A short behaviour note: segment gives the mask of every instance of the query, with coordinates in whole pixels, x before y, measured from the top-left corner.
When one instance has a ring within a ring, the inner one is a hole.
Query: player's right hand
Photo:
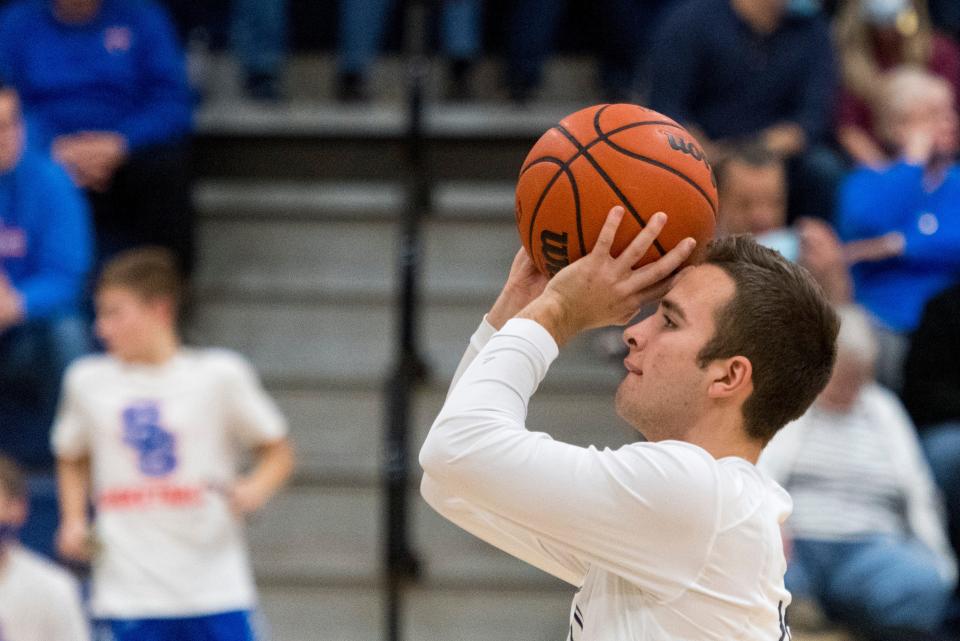
[[[563,325],[555,335],[565,339],[585,329],[628,323],[644,305],[662,297],[669,288],[672,275],[690,256],[696,245],[695,239],[686,238],[659,259],[638,268],[634,267],[648,251],[667,221],[667,215],[660,212],[651,217],[644,228],[618,257],[612,257],[611,250],[615,235],[624,216],[623,207],[614,207],[609,213],[592,252],[561,270],[551,280],[541,298],[549,299]]]
[[[548,282],[548,278],[537,269],[525,249],[521,247],[513,259],[509,274],[502,290],[496,302],[487,315],[487,322],[497,329],[501,328],[504,323],[542,294]]]
[[[90,526],[84,522],[76,522],[64,521],[57,532],[56,539],[57,550],[61,557],[67,560],[79,562],[88,562],[92,557],[93,549]]]

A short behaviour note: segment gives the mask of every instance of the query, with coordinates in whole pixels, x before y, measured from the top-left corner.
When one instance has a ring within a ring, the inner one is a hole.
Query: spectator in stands
[[[838,223],[839,236],[849,242],[846,251],[853,268],[855,299],[873,315],[880,345],[878,379],[897,391],[901,388],[903,361],[907,346],[907,335],[917,327],[925,301],[960,279],[960,170],[953,161],[958,148],[958,119],[951,86],[944,80],[917,68],[899,68],[891,72],[878,94],[878,132],[900,160],[882,169],[864,167],[852,174],[843,186]]]
[[[91,261],[90,221],[86,203],[63,170],[42,154],[25,149],[25,132],[16,91],[0,82],[0,449],[35,471],[51,471],[53,460],[46,444],[56,405],[61,376],[68,363],[87,350],[87,331],[79,316],[78,307]]]
[[[786,578],[788,589],[795,595],[816,598],[829,616],[875,638],[897,641],[918,638],[910,635],[934,632],[941,626],[949,598],[956,583],[956,561],[948,545],[935,487],[911,423],[897,397],[871,380],[876,348],[865,312],[850,306],[840,308],[841,322],[835,370],[827,387],[807,413],[777,434],[761,455],[760,466],[789,492],[795,505],[784,532],[791,541],[792,553]]]
[[[719,229],[722,234],[755,234],[760,243],[779,251],[787,258],[805,266],[821,284],[830,300],[836,304],[849,302],[851,295],[851,280],[844,258],[842,247],[833,229],[822,220],[810,218],[799,219],[793,226],[787,227],[787,173],[783,159],[770,151],[762,143],[753,143],[731,148],[726,158],[715,167],[720,195]]]
[[[248,97],[258,100],[277,101],[282,97],[280,81],[286,56],[288,0],[232,0],[231,13],[231,36],[232,47],[241,65],[243,72],[244,89]]]
[[[960,284],[930,299],[927,304],[921,322],[912,337],[905,368],[903,399],[920,432],[921,439],[936,480],[945,496],[955,549],[960,545]]]
[[[97,290],[97,331],[110,353],[77,360],[68,372],[52,442],[57,455],[62,517],[58,546],[64,558],[84,560],[91,555],[90,534],[95,530],[98,544],[92,579],[92,610],[103,626],[103,637],[118,641],[173,638],[182,641],[252,641],[249,614],[255,603],[255,591],[243,540],[242,517],[261,508],[290,476],[294,462],[284,418],[260,385],[247,361],[223,350],[183,349],[176,329],[177,307],[182,293],[172,254],[160,248],[140,248],[120,253],[102,269]],[[247,451],[254,455],[250,473],[239,476],[238,462]],[[96,528],[88,524],[88,501],[96,502]]]
[[[281,79],[287,55],[288,0],[230,0],[229,20],[225,20],[226,4],[223,0],[217,2],[190,0],[164,0],[180,30],[181,37],[192,52],[208,54],[212,39],[226,29],[221,24],[229,21],[229,38],[232,50],[240,66],[244,93],[251,99],[272,102],[282,99]],[[201,61],[190,60],[191,64],[201,63],[190,71],[196,75],[190,79],[202,96],[206,68]]]
[[[12,460],[0,454],[0,638],[4,641],[87,641],[90,637],[81,602],[79,585],[75,579],[66,572],[18,545],[17,532],[26,519],[27,505],[27,487],[21,472]]]
[[[589,24],[577,27],[597,43],[593,46],[599,54],[599,78],[604,100],[608,102],[631,102],[635,100],[641,60],[648,46],[650,26],[654,24],[667,0],[603,0],[590,5],[594,7]],[[507,86],[512,100],[519,103],[528,101],[541,83],[544,64],[554,45],[558,29],[569,3],[558,0],[518,0],[514,5],[507,36],[506,69]]]
[[[339,99],[350,102],[368,99],[367,80],[372,66],[382,46],[388,19],[396,3],[391,0],[340,0],[339,51],[337,92]],[[436,4],[442,7],[439,12],[441,45],[445,55],[449,58],[450,82],[449,98],[458,99],[469,97],[470,74],[480,50],[482,26],[481,22],[482,0],[447,0]]]
[[[167,16],[152,0],[15,0],[0,12],[0,70],[20,93],[30,128],[31,142],[51,151],[54,158],[67,169],[76,184],[86,190],[93,209],[100,258],[110,255],[121,249],[146,243],[162,244],[174,250],[186,268],[191,266],[193,250],[193,217],[191,213],[188,138],[191,125],[191,98],[182,54]]]
[[[667,12],[655,35],[651,51],[650,106],[688,126],[704,146],[712,162],[719,163],[728,148],[743,139],[759,138],[770,150],[788,159],[791,217],[818,217],[830,220],[834,211],[836,189],[846,169],[838,155],[825,145],[836,86],[833,50],[827,23],[822,16],[789,13],[786,0],[684,0]]]
[[[929,72],[942,78],[950,84],[955,100],[960,94],[960,48],[948,37],[932,30],[926,0],[849,0],[837,21],[837,38],[843,76],[843,87],[840,97],[837,130],[838,142],[856,163],[878,168],[890,161],[890,150],[886,149],[876,135],[875,120],[871,105],[880,87],[884,72],[901,65],[908,64],[926,68]]]

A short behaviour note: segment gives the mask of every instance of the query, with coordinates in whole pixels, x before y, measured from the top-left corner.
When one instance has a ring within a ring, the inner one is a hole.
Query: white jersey
[[[531,320],[513,319],[498,334],[485,322],[473,338],[446,402],[425,442],[419,458],[425,472],[421,489],[426,501],[445,517],[493,545],[579,588],[571,607],[569,641],[786,641],[790,637],[783,618],[791,597],[782,583],[786,567],[779,527],[792,509],[788,494],[746,460],[732,457],[716,460],[703,449],[685,442],[633,443],[615,450],[578,447],[552,440],[549,435],[525,429],[527,404],[559,350],[547,330]]]
[[[8,550],[4,560],[0,564],[0,641],[88,641],[90,634],[82,606],[78,582],[67,572],[16,544]]]
[[[247,362],[227,350],[181,350],[165,364],[154,366],[126,364],[110,356],[94,356],[75,361],[66,374],[61,408],[52,435],[54,451],[59,458],[74,459],[87,455],[91,457],[92,493],[96,511],[94,530],[98,546],[93,565],[91,609],[98,618],[185,617],[252,608],[256,601],[240,519],[231,512],[225,491],[236,478],[239,460],[247,450],[286,436],[286,423]]]

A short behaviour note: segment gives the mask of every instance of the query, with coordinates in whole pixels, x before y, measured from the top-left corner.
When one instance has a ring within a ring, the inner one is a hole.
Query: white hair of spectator
[[[878,349],[877,343],[870,320],[866,312],[860,307],[856,305],[843,305],[836,308],[841,321],[841,324],[837,339],[837,348],[838,352],[856,360],[862,364],[872,366],[876,361]]]
[[[878,128],[882,133],[888,135],[892,127],[918,104],[941,92],[953,92],[947,80],[930,73],[921,67],[910,65],[903,65],[895,68],[885,74],[876,96],[875,110],[877,114]]]

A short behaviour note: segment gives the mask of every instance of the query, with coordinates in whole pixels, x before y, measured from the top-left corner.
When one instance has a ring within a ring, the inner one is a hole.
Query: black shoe
[[[277,102],[283,99],[279,86],[279,81],[276,75],[272,74],[256,73],[251,73],[246,76],[244,88],[247,97],[253,100],[265,102]]]
[[[338,74],[336,92],[337,98],[340,102],[351,103],[365,102],[369,99],[366,89],[364,79],[361,74],[355,73],[342,73]]]
[[[450,83],[446,95],[447,99],[453,101],[466,101],[473,98],[473,93],[471,89],[470,77],[473,67],[473,61],[465,59],[456,59],[451,62],[449,72]]]

